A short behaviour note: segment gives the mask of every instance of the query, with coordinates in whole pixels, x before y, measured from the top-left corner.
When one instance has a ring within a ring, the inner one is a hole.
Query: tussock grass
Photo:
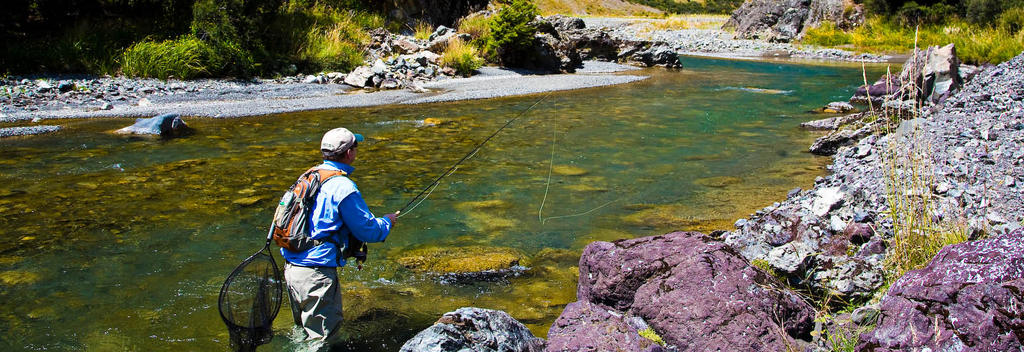
[[[322,5],[306,6],[293,2],[283,8],[272,26],[273,37],[268,43],[269,50],[281,56],[278,60],[296,63],[302,71],[311,72],[326,70],[349,70],[363,63],[362,53],[370,38],[365,29],[386,25],[384,19],[379,15],[352,10],[343,10]]]
[[[467,33],[474,39],[482,38],[488,36],[490,33],[489,17],[479,16],[468,16],[460,19],[457,25],[457,31],[461,33]]]
[[[323,29],[315,27],[311,28],[306,37],[306,41],[297,58],[313,68],[323,70],[338,70],[349,71],[363,63],[363,56],[360,46],[363,41],[368,40],[363,32],[349,23],[336,23],[331,27]]]
[[[455,69],[457,73],[467,76],[483,65],[484,60],[479,57],[477,49],[458,38],[453,38],[448,44],[441,56],[440,61],[441,65]]]
[[[417,21],[413,29],[414,31],[414,38],[420,40],[428,40],[431,34],[433,34],[434,28],[428,23],[424,21]]]
[[[900,25],[895,21],[874,16],[852,32],[844,32],[836,28],[834,24],[827,22],[816,28],[808,29],[801,43],[831,47],[844,47],[851,46],[855,51],[891,54],[908,53],[916,46],[923,47],[935,45],[942,46],[953,42],[956,46],[958,55],[965,63],[978,64],[989,63],[996,64],[1010,59],[1024,51],[1024,32],[1019,30],[1012,32],[1015,27],[1011,24],[996,26],[981,26],[962,21],[955,20],[943,25],[927,25],[917,29],[919,41],[915,44],[915,29]],[[1005,23],[1016,23],[1009,16]]]
[[[852,44],[853,40],[853,35],[845,32],[838,28],[833,22],[827,21],[823,21],[819,27],[812,28],[806,31],[803,38],[802,43],[807,44],[822,46],[834,47]]]
[[[892,222],[892,236],[887,239],[887,253],[885,264],[887,275],[885,287],[889,286],[897,279],[909,271],[924,267],[945,246],[966,241],[968,237],[966,222],[961,214],[946,214],[948,218],[942,219],[936,213],[933,190],[936,185],[934,168],[931,159],[931,146],[921,137],[918,129],[899,132],[893,130],[902,123],[903,116],[897,112],[886,109],[877,110],[873,105],[870,112],[880,117],[883,133],[910,133],[909,137],[912,141],[907,148],[901,148],[894,142],[888,143],[888,149],[882,153],[881,162],[885,175],[886,197],[889,218]],[[920,91],[911,80],[901,90],[911,92],[910,100],[917,101],[916,93]],[[918,105],[906,119],[919,118],[924,106]]]
[[[209,48],[200,40],[191,36],[184,36],[178,39],[159,41],[142,41],[135,44],[125,50],[121,60],[123,73],[128,76],[145,77],[164,79],[172,78],[189,79],[207,74],[208,70],[204,58]]]

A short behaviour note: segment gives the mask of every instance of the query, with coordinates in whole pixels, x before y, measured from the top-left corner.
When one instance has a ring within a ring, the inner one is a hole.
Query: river
[[[861,65],[747,61],[683,58],[684,70],[651,69],[629,72],[652,77],[632,84],[553,93],[496,137],[432,191],[428,199],[400,219],[386,243],[370,244],[370,258],[363,270],[342,269],[346,349],[362,351],[393,351],[444,313],[465,306],[506,310],[542,338],[565,304],[575,301],[577,257],[587,242],[654,235],[672,231],[730,229],[733,221],[784,197],[794,187],[810,187],[830,160],[805,152],[817,135],[797,127],[802,122],[823,117],[810,111],[831,101],[846,100],[862,80]],[[376,215],[393,212],[500,126],[544,95],[437,104],[315,111],[233,119],[185,118],[195,134],[170,140],[124,137],[107,132],[131,124],[129,119],[66,120],[62,132],[0,140],[0,295],[0,350],[224,350],[228,334],[217,313],[217,295],[225,277],[237,263],[261,247],[276,200],[303,170],[319,162],[318,141],[324,132],[340,125],[365,135],[352,177]],[[483,252],[496,249],[521,254],[523,270],[485,280],[449,280],[403,267],[398,261],[413,252],[436,250]],[[276,337],[265,350],[296,350],[287,303],[275,322]],[[878,76],[881,67],[869,67],[868,77]]]

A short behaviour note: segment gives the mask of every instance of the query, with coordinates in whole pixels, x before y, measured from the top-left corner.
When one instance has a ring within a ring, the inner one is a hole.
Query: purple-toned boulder
[[[608,346],[614,346],[623,351],[639,351],[654,352],[663,350],[661,346],[646,338],[639,335],[637,328],[628,324],[623,314],[585,301],[569,303],[549,330],[546,351],[609,351]]]
[[[677,232],[664,235],[612,242],[594,242],[587,246],[580,260],[580,277],[577,294],[578,300],[604,309],[567,309],[548,333],[550,341],[593,341],[591,330],[581,326],[601,319],[604,314],[638,317],[644,321],[669,345],[682,350],[782,350],[804,344],[799,340],[809,338],[814,309],[771,277],[753,266],[728,245],[696,232]],[[628,339],[616,339],[608,344],[595,345],[595,351],[636,350]]]
[[[989,239],[948,246],[942,249],[925,268],[909,272],[893,284],[880,306],[881,313],[876,330],[862,335],[859,351],[924,350],[943,351],[1021,351],[1024,338],[1024,232],[1018,231]]]

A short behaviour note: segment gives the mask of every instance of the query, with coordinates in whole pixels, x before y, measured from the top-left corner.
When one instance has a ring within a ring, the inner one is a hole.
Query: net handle
[[[265,250],[269,248],[272,241],[274,230],[275,225],[273,221],[273,219],[269,228],[266,240],[265,247],[262,249]]]

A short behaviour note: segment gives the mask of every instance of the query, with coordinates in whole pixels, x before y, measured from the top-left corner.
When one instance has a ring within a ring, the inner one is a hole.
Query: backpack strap
[[[311,184],[311,188],[308,194],[310,197],[312,202],[315,202],[316,196],[319,192],[323,184],[324,184],[331,179],[341,176],[347,176],[347,172],[340,170],[334,170],[322,169],[317,167],[313,167],[307,171],[307,174],[316,173],[318,182]],[[338,252],[336,259],[336,265],[340,266],[341,254],[344,246],[334,239],[334,235],[333,234],[321,240],[314,240],[314,246],[322,245],[325,242],[334,244]]]

